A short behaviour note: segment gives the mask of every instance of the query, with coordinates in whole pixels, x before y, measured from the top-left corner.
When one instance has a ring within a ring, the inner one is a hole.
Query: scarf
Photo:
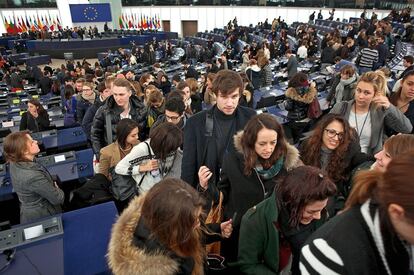
[[[343,94],[345,87],[346,86],[356,81],[356,74],[353,75],[353,76],[346,80],[341,79],[336,88],[336,93],[335,95],[336,103],[344,101],[343,100]]]
[[[282,168],[284,164],[284,157],[280,157],[276,162],[276,163],[272,165],[269,169],[263,169],[263,166],[259,164],[257,164],[255,169],[262,179],[266,180],[270,179],[274,177],[279,173]]]
[[[86,95],[84,94],[86,93],[82,93],[82,95],[81,95],[83,99],[84,99],[92,104],[94,103],[96,95],[94,91],[92,94],[88,96]]]
[[[324,146],[322,146],[321,149],[320,153],[321,157],[320,161],[321,165],[321,169],[322,171],[326,171],[332,151]]]

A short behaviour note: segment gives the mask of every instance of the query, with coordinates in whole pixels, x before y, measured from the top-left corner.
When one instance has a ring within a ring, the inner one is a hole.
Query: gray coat
[[[298,71],[298,62],[295,55],[291,55],[288,60],[287,65],[288,79],[291,79]]]
[[[367,154],[375,154],[381,150],[385,139],[384,128],[385,125],[395,131],[401,133],[411,133],[413,127],[410,121],[402,112],[397,109],[394,105],[390,104],[390,107],[387,109],[381,108],[377,108],[371,104],[370,110],[371,126],[371,138],[369,148]],[[330,113],[342,115],[344,118],[348,119],[352,108],[354,103],[354,100],[337,103],[332,109]]]
[[[62,212],[61,205],[64,201],[64,192],[60,189],[55,187],[53,180],[50,175],[40,164],[33,162],[18,162],[16,163],[10,163],[10,171],[13,187],[18,196],[20,203],[20,222],[24,223],[33,221],[43,217],[51,216]]]

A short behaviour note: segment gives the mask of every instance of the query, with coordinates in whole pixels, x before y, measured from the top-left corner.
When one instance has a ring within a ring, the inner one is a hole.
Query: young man
[[[285,53],[288,60],[287,65],[286,64],[288,75],[288,79],[290,79],[297,73],[298,69],[298,62],[296,57],[289,48]]]
[[[212,89],[217,98],[217,103],[211,109],[200,112],[189,118],[184,129],[184,154],[182,164],[182,169],[181,178],[190,184],[195,187],[198,182],[198,172],[201,166],[206,166],[212,174],[209,181],[214,184],[219,181],[220,172],[223,157],[227,152],[234,151],[233,136],[237,131],[242,130],[249,119],[256,114],[254,110],[244,107],[238,105],[241,94],[243,90],[243,83],[241,77],[236,72],[228,70],[222,70],[216,74]]]
[[[401,80],[404,77],[406,73],[412,70],[414,70],[414,57],[410,55],[411,56],[404,56],[403,59],[403,65],[405,68],[405,70],[401,73],[400,78]]]
[[[176,97],[170,97],[172,98],[167,98],[165,105],[165,112],[164,114],[159,116],[157,120],[153,125],[152,128],[153,128],[160,124],[164,122],[169,122],[176,125],[177,126],[181,129],[184,129],[186,123],[189,117],[185,112],[185,107],[186,107],[182,98]]]

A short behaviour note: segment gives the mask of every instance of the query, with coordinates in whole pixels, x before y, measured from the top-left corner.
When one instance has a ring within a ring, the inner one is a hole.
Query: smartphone
[[[237,217],[237,212],[234,212],[232,219],[232,222],[233,224],[236,219]]]

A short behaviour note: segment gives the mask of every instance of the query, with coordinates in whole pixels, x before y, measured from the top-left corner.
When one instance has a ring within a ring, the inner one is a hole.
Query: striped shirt
[[[373,68],[374,63],[378,62],[379,53],[378,52],[376,49],[365,48],[363,49],[362,49],[359,55],[360,55],[360,59],[359,66],[362,67]]]

